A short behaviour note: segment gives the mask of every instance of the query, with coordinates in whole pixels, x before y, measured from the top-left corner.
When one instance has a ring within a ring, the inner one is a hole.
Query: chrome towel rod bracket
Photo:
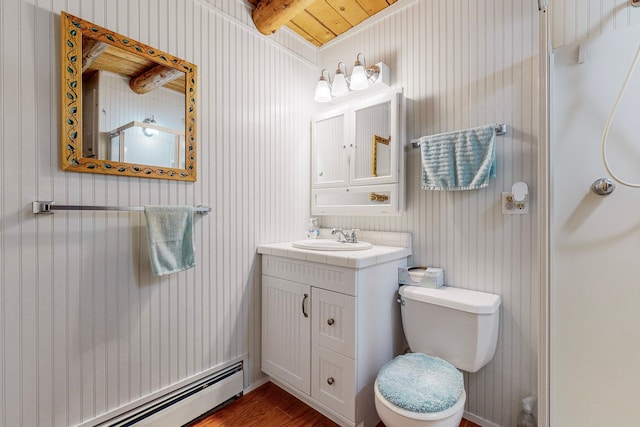
[[[140,206],[136,207],[118,206],[93,206],[71,205],[58,205],[51,201],[34,201],[32,204],[32,210],[34,214],[39,214],[46,213],[53,214],[55,210],[60,211],[144,211],[144,207]],[[194,212],[202,215],[209,213],[212,209],[207,206],[199,205],[194,208]]]
[[[507,124],[496,124],[495,128],[497,137],[498,136],[506,135],[508,128]],[[419,148],[420,146],[420,141],[419,143],[420,138],[416,138],[418,139],[413,139],[411,140],[412,148]]]

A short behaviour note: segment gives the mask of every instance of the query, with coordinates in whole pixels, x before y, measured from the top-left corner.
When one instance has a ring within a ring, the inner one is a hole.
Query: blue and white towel
[[[422,188],[426,190],[441,190],[446,191],[471,190],[487,187],[491,178],[495,178],[496,174],[495,123],[481,127],[421,137],[419,141],[422,155]]]
[[[145,206],[145,217],[147,224],[147,232],[150,260],[154,275],[160,276],[185,270],[195,266],[195,252],[193,238],[193,206]]]

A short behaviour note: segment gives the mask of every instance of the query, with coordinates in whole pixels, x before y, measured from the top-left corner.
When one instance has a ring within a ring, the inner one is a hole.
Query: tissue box
[[[409,285],[426,287],[431,288],[439,288],[444,286],[444,269],[435,267],[414,266],[412,267],[400,267],[398,270],[398,280],[400,285]]]

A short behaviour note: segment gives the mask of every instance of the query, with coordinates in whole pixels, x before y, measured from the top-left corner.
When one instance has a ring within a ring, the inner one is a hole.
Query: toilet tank
[[[418,352],[442,358],[459,369],[469,372],[476,372],[488,363],[494,356],[498,337],[500,296],[488,293],[445,286],[437,289],[414,286],[402,286],[400,290],[402,319],[405,336],[412,352]]]

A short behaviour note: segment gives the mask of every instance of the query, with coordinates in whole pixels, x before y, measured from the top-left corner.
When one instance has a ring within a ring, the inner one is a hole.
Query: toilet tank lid
[[[483,292],[445,286],[437,289],[406,285],[400,287],[400,295],[407,299],[424,302],[472,313],[483,314],[491,314],[497,311],[501,303],[501,299],[499,295]]]

